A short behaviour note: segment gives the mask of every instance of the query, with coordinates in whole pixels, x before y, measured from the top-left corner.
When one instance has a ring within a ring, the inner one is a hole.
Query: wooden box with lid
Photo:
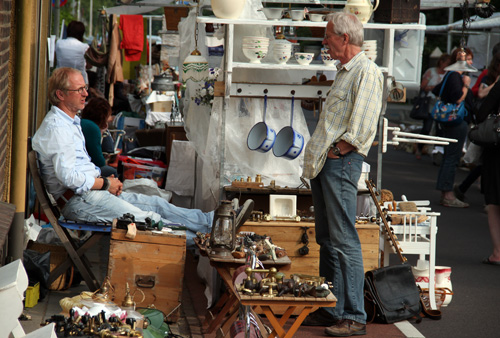
[[[273,221],[269,222],[246,222],[240,229],[240,231],[253,232],[260,235],[266,235],[271,237],[274,244],[285,249],[292,263],[290,269],[284,272],[288,278],[290,274],[296,274],[319,275],[319,245],[316,244],[314,223],[308,222],[300,222]],[[373,223],[357,224],[356,227],[361,241],[363,260],[365,272],[379,267],[379,249],[380,229],[378,225]],[[302,241],[304,233],[308,235],[308,253],[304,255],[299,252],[305,245]]]
[[[132,240],[125,237],[126,230],[113,228],[111,233],[110,252],[108,267],[108,276],[114,291],[113,301],[120,306],[125,297],[126,283],[128,283],[137,307],[148,307],[153,305],[167,316],[169,321],[176,321],[179,317],[183,283],[186,249],[186,238],[185,231],[174,231],[170,233],[157,233],[150,231],[137,231],[136,237]]]

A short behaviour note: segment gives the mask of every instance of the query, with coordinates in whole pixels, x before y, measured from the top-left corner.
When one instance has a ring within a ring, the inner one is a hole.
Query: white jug
[[[355,14],[358,18],[361,23],[366,24],[369,20],[374,11],[378,8],[379,0],[375,0],[375,7],[372,5],[370,0],[348,0],[344,8],[344,12]]]

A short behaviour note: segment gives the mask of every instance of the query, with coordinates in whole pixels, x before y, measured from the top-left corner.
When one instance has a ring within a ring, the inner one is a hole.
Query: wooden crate
[[[186,249],[186,237],[184,231],[174,231],[173,233],[157,234],[150,231],[138,231],[134,240],[130,240],[125,237],[126,231],[119,229],[113,228],[111,234],[109,263],[108,268],[108,276],[114,289],[114,302],[120,305],[125,296],[126,282],[130,285],[131,293],[135,293],[134,300],[138,307],[148,307],[152,305],[166,314],[169,321],[176,321],[179,317],[183,283]],[[144,301],[139,303],[143,297],[141,292],[135,290],[141,290],[144,294]]]
[[[275,244],[285,249],[292,263],[290,269],[285,272],[288,278],[290,274],[297,273],[312,275],[319,275],[319,245],[316,244],[314,223],[302,222],[288,222],[274,221],[272,222],[246,222],[240,229],[240,231],[249,231],[261,235],[266,235],[270,236]],[[380,234],[379,225],[370,223],[356,225],[362,246],[362,252],[365,272],[379,267],[379,242]],[[306,255],[299,254],[299,249],[304,246],[301,240],[305,227],[309,239],[309,253]]]
[[[418,23],[419,19],[420,5],[420,0],[382,0],[377,9],[374,13],[374,22],[397,24],[404,23]]]

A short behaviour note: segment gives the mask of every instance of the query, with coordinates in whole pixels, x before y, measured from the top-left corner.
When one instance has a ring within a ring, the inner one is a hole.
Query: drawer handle
[[[138,287],[145,288],[153,288],[155,285],[155,276],[147,275],[136,275],[135,280],[135,282]]]

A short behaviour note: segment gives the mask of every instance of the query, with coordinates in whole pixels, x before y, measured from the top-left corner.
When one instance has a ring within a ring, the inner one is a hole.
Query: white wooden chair
[[[441,213],[433,212],[429,206],[430,201],[413,201],[417,206],[418,212],[398,211],[388,211],[388,215],[392,217],[399,216],[403,218],[402,224],[393,225],[390,221],[389,224],[397,238],[404,256],[412,254],[419,255],[419,261],[426,261],[428,256],[429,268],[429,295],[435,295],[435,262],[436,250],[437,218]],[[384,266],[389,266],[389,253],[395,253],[389,241],[385,240],[383,245],[384,255]],[[437,309],[435,297],[430,296],[430,304],[432,309]],[[386,202],[384,206],[387,208],[390,202]],[[403,201],[407,200],[403,195]],[[425,221],[421,220],[426,217]]]

